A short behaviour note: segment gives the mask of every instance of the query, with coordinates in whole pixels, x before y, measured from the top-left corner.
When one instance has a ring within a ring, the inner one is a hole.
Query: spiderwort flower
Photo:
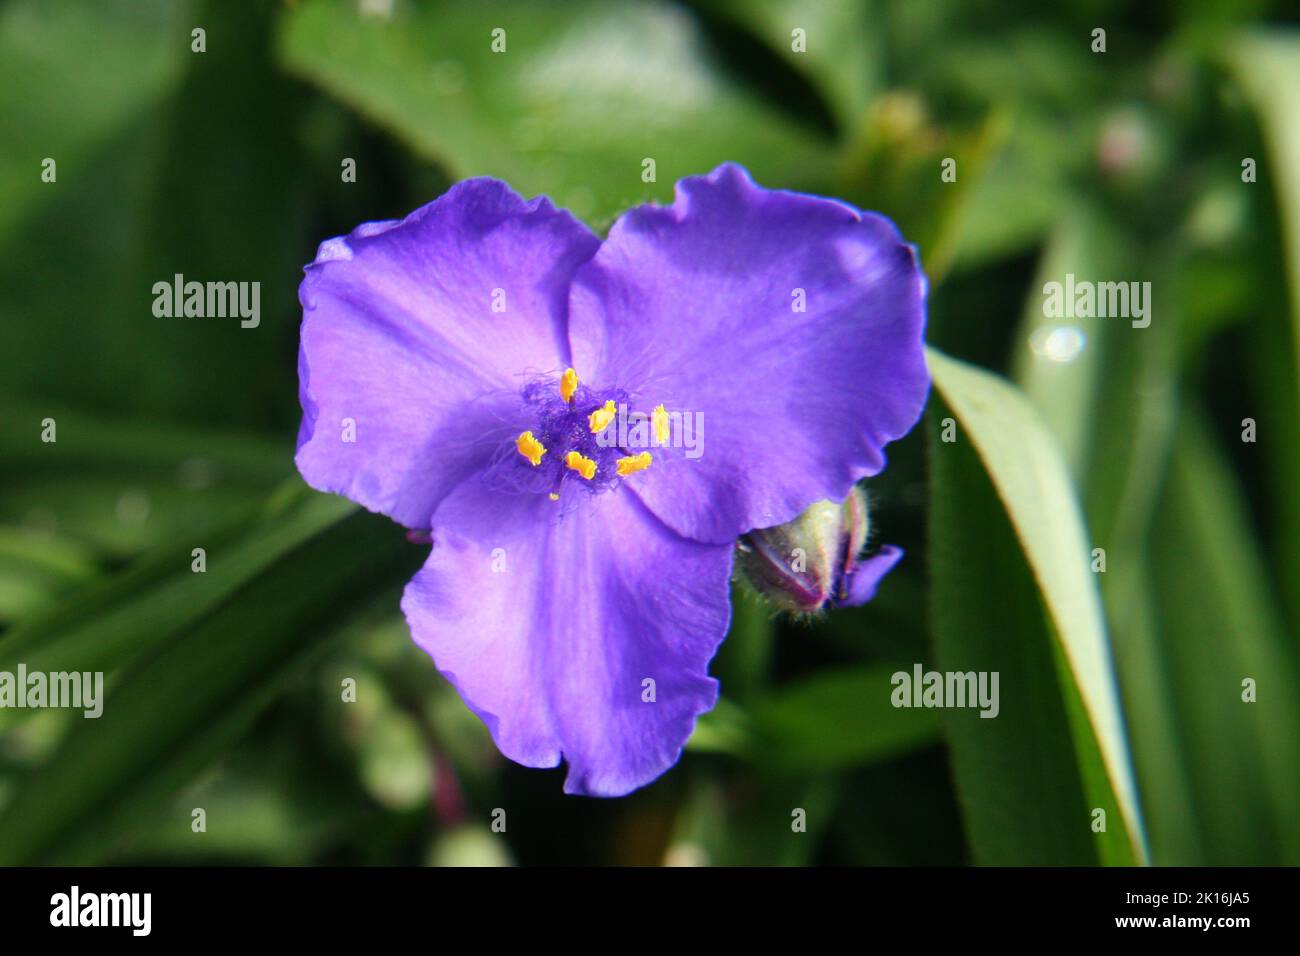
[[[299,470],[312,487],[340,494],[433,537],[430,558],[406,588],[401,605],[415,639],[486,725],[503,754],[532,768],[568,763],[566,792],[620,796],[654,779],[676,761],[698,715],[713,706],[719,688],[706,669],[730,622],[729,585],[736,540],[748,531],[789,522],[819,499],[844,500],[857,480],[884,467],[883,446],[916,424],[929,386],[922,350],[925,286],[914,252],[886,219],[828,199],[761,188],[738,166],[679,181],[672,206],[640,206],[622,215],[604,241],[543,197],[525,201],[499,180],[469,179],[400,221],[370,223],[322,244],[301,286]],[[702,454],[688,458],[671,432],[673,413],[693,414],[708,427]],[[636,434],[614,423],[622,408],[645,414],[649,442],[622,448],[609,434]]]

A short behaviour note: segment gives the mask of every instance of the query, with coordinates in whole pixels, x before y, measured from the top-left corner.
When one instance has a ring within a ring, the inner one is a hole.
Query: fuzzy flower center
[[[649,451],[636,452],[619,444],[615,423],[621,408],[626,408],[628,395],[619,389],[593,389],[582,384],[573,368],[568,368],[557,383],[553,380],[530,383],[523,391],[523,400],[534,425],[515,439],[517,467],[528,470],[527,486],[534,490],[548,492],[552,500],[559,500],[564,487],[575,485],[589,492],[605,491],[620,480],[650,467],[653,459]],[[660,422],[667,419],[662,405],[652,415],[654,435],[664,438]]]

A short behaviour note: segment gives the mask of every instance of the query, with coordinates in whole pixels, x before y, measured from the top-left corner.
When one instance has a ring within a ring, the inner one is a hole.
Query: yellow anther
[[[604,406],[592,412],[589,416],[589,423],[590,431],[594,434],[598,434],[608,426],[617,415],[616,406],[614,400],[608,400]]]
[[[627,476],[645,470],[650,467],[652,460],[651,452],[643,452],[639,454],[617,459],[616,468],[618,476]]]
[[[560,384],[560,390],[563,401],[567,403],[571,402],[574,394],[578,388],[579,382],[576,371],[572,368],[569,368],[563,373]]]
[[[669,416],[664,405],[660,404],[652,411],[652,425],[657,444],[663,445],[667,444],[670,434],[670,425]]]
[[[543,456],[546,452],[546,448],[536,439],[531,431],[525,431],[516,440],[517,451],[531,462],[534,467],[538,466]]]
[[[549,499],[552,501],[558,501],[561,496],[557,493],[549,493]]]
[[[597,467],[595,462],[576,451],[571,451],[566,454],[565,463],[568,468],[576,472],[585,480],[591,480],[595,475]]]

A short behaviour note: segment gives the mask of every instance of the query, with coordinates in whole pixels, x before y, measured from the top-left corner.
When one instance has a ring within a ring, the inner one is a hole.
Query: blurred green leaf
[[[1027,251],[1047,233],[1067,203],[1070,187],[1058,153],[1064,146],[1057,130],[1020,111],[1006,120],[1007,128],[985,170],[973,186],[954,257],[954,268],[975,269],[1002,258]]]
[[[679,815],[664,862],[670,865],[759,866],[801,866],[810,863],[832,819],[841,788],[834,777],[823,774],[768,774],[738,787],[728,788],[716,780],[705,778],[693,787]]]
[[[1186,323],[1174,296],[1167,294],[1153,298],[1151,324],[1142,330],[1116,319],[1069,320],[1044,317],[1042,288],[1045,281],[1063,281],[1067,271],[1092,282],[1119,276],[1126,281],[1150,280],[1154,289],[1168,290],[1182,273],[1171,267],[1164,253],[1135,248],[1118,223],[1079,201],[1057,224],[1028,293],[1012,359],[1017,378],[1058,442],[1080,490],[1093,543],[1105,551],[1106,571],[1100,576],[1137,777],[1146,808],[1145,822],[1154,863],[1191,865],[1202,862],[1199,837],[1186,810],[1193,802],[1189,754],[1180,724],[1156,621],[1154,586],[1149,573],[1151,523],[1165,477],[1176,421],[1176,351]],[[1053,351],[1052,335],[1076,334],[1077,351]]]
[[[356,514],[284,554],[193,627],[180,626],[184,632],[121,676],[111,687],[100,719],[78,721],[53,759],[21,783],[0,818],[0,863],[92,863],[123,842],[133,827],[231,744],[359,604],[377,589],[413,571],[420,556],[388,520],[368,514]]]
[[[224,759],[211,774],[203,774],[196,784],[184,787],[153,816],[142,815],[128,842],[131,865],[239,864],[274,865],[304,865],[323,848],[332,820],[304,801],[294,801],[286,791],[284,769],[265,765],[257,777],[230,767]],[[207,832],[198,835],[192,831],[192,809],[200,807],[206,811]]]
[[[862,117],[881,80],[883,35],[872,25],[879,12],[872,3],[846,3],[841,0],[696,0],[697,7],[723,18],[755,36],[799,73],[805,75],[828,100],[842,129],[852,129]],[[796,39],[796,29],[803,33]]]
[[[264,491],[293,472],[289,443],[229,430],[173,426],[157,420],[120,419],[94,415],[62,403],[38,403],[27,401],[11,402],[0,435],[0,458],[16,470],[0,480],[0,488],[7,488],[31,477],[44,479],[52,475],[83,475],[124,474],[143,480],[167,478],[184,487],[203,488],[223,481]],[[41,440],[43,418],[54,418],[57,441],[47,443]]]
[[[1030,249],[1047,234],[1077,186],[1071,180],[1093,168],[1100,111],[1111,101],[1106,89],[1117,69],[1089,51],[1087,31],[1045,29],[1041,23],[1028,23],[1012,8],[978,10],[966,4],[916,4],[895,6],[894,51],[909,79],[929,100],[953,110],[976,103],[985,114],[996,117],[996,136],[987,140],[989,155],[973,165],[969,147],[949,154],[959,158],[959,176],[970,179],[969,197],[964,197],[960,233],[949,251],[956,269],[970,270]]]
[[[934,622],[941,670],[1002,672],[1003,714],[987,722],[970,713],[951,712],[947,726],[977,857],[983,862],[1085,862],[1093,856],[1083,802],[1115,812],[1129,837],[1129,858],[1145,858],[1144,835],[1100,602],[1088,568],[1089,547],[1073,489],[1054,441],[1023,396],[1005,381],[929,349],[929,363],[936,387],[960,426],[955,442],[941,441],[939,415],[933,416],[931,530]],[[1059,641],[1066,676],[1076,687],[1082,704],[1074,720],[1068,720],[1069,693],[1058,686],[1051,641]],[[1093,746],[1107,772],[1103,780],[1089,772]],[[1098,851],[1103,859],[1114,859],[1114,842],[1107,835]],[[1062,746],[1079,761],[1062,760]]]
[[[1300,152],[1300,31],[1259,33],[1243,35],[1228,47],[1228,59],[1259,112],[1270,152],[1271,168],[1269,172],[1274,181],[1279,201],[1294,324],[1293,346],[1296,367],[1300,367],[1300,168],[1296,165]]]
[[[0,525],[0,624],[7,623],[31,613],[48,604],[55,598],[95,578],[99,572],[92,554],[84,546],[37,531]]]
[[[755,703],[750,714],[755,742],[764,765],[809,772],[839,768],[880,760],[938,741],[940,720],[934,711],[894,708],[891,703],[891,675],[900,668],[881,666],[851,670],[834,670],[772,691]]]
[[[208,52],[190,53],[190,32],[201,15],[188,4],[114,2],[101,4],[51,4],[52,22],[30,30],[26,16],[43,22],[51,13],[17,14],[13,42],[33,48],[16,58],[0,57],[0,69],[15,65],[20,77],[1,76],[0,88],[31,96],[32,109],[0,110],[24,167],[71,137],[81,137],[53,185],[39,182],[39,164],[20,178],[0,177],[0,190],[15,182],[32,195],[8,229],[0,230],[0,315],[5,316],[6,347],[0,351],[1,387],[40,408],[40,401],[202,423],[287,426],[296,411],[296,391],[284,383],[292,374],[298,315],[295,287],[318,238],[305,236],[302,169],[295,137],[299,86],[272,69],[268,53],[271,4],[207,4],[201,14]],[[200,281],[258,282],[260,325],[242,329],[237,318],[161,318],[153,314],[153,286],[178,274]],[[48,126],[65,120],[77,131],[53,136]],[[147,89],[119,94],[116,87],[148,83]],[[6,4],[5,15],[41,5]]]
[[[140,480],[126,472],[112,477],[69,474],[42,477],[34,473],[21,483],[6,488],[0,501],[0,520],[24,525],[45,533],[58,532],[63,539],[91,546],[106,560],[125,560],[153,547],[162,547],[193,539],[197,545],[215,529],[237,519],[248,511],[250,497],[260,496],[265,490],[230,485],[189,489],[174,477]]]
[[[1068,205],[1051,233],[1027,293],[1020,322],[1012,342],[1011,363],[1014,377],[1053,435],[1074,481],[1084,487],[1088,480],[1102,476],[1088,466],[1095,441],[1094,429],[1110,426],[1090,410],[1106,398],[1107,358],[1119,359],[1123,356],[1110,356],[1104,346],[1108,339],[1132,335],[1127,326],[1116,328],[1120,320],[1053,318],[1045,315],[1043,288],[1049,282],[1064,283],[1068,273],[1085,282],[1123,274],[1124,254],[1123,235],[1103,222],[1090,206],[1082,202]],[[1114,389],[1125,396],[1122,407],[1116,410],[1126,422],[1142,409],[1126,389]]]
[[[1189,819],[1199,832],[1210,865],[1296,865],[1300,858],[1300,818],[1294,810],[1300,764],[1300,674],[1294,641],[1288,639],[1269,586],[1269,574],[1249,533],[1250,523],[1244,500],[1225,459],[1213,443],[1197,411],[1184,409],[1165,492],[1152,531],[1151,576],[1158,606],[1159,640],[1183,745],[1189,752],[1194,795],[1188,806],[1172,809]],[[1257,703],[1243,702],[1243,681],[1249,677],[1257,686]]]
[[[390,17],[366,16],[346,0],[319,0],[301,5],[285,18],[280,39],[281,56],[288,67],[400,136],[420,154],[444,165],[454,179],[486,174],[502,178],[527,196],[543,193],[589,222],[603,223],[639,201],[669,199],[675,179],[705,172],[725,160],[742,161],[761,182],[813,182],[827,165],[825,141],[781,115],[728,75],[690,12],[658,1],[608,4],[586,0],[558,5],[539,2],[397,5]],[[657,182],[642,182],[642,160],[655,159]],[[493,30],[505,30],[505,52],[492,52]]]
[[[262,498],[293,471],[286,443],[215,430],[172,427],[151,422],[106,421],[57,405],[43,407],[15,402],[0,429],[0,459],[8,466],[0,479],[0,526],[12,526],[0,536],[0,620],[14,621],[40,610],[71,590],[105,575],[115,561],[131,558],[152,546],[206,545],[249,516],[252,501]],[[54,419],[58,441],[44,442],[41,437],[44,418]]]
[[[774,650],[775,624],[773,608],[748,588],[736,584],[732,589],[732,620],[728,634],[709,670],[720,682],[727,696],[744,701],[763,691],[768,683]]]
[[[721,696],[713,709],[699,716],[694,730],[686,745],[686,749],[694,752],[713,753],[723,753],[733,756],[751,755],[753,743],[747,715],[743,709],[725,696]]]
[[[1270,436],[1262,445],[1272,464],[1269,474],[1278,514],[1275,561],[1292,628],[1300,627],[1300,496],[1294,493],[1300,485],[1300,158],[1300,31],[1277,31],[1242,34],[1226,46],[1228,61],[1258,113],[1269,154],[1260,164],[1259,181],[1272,183],[1277,199],[1281,248],[1277,256],[1282,263],[1290,301],[1290,361],[1282,361],[1283,350],[1273,347],[1282,330],[1265,314],[1253,326],[1256,331],[1254,375],[1262,405],[1254,417]],[[1265,279],[1264,288],[1273,288],[1275,284]],[[1257,186],[1241,184],[1241,189],[1253,189]]]
[[[917,660],[929,651],[929,629],[923,615],[917,615],[916,608],[925,606],[928,588],[922,563],[905,561],[888,574],[888,587],[882,587],[869,603],[863,606],[838,608],[815,623],[816,630],[839,648],[857,658],[866,657],[874,661]]]
[[[83,175],[95,149],[123,125],[158,102],[180,77],[189,53],[189,24],[194,20],[190,3],[164,0],[102,0],[91,5],[70,0],[12,0],[0,8],[0,141],[6,145],[0,152],[0,237],[7,234],[31,206],[50,199],[68,180]],[[56,160],[56,181],[42,182],[44,159]]]
[[[897,709],[890,702],[892,667],[874,666],[847,670],[831,670],[751,697],[743,709],[724,697],[713,711],[701,716],[696,731],[688,745],[692,751],[729,753],[777,772],[819,772],[876,762],[938,741],[939,717],[929,711]]]
[[[128,662],[187,626],[193,625],[296,548],[352,513],[356,507],[343,499],[313,494],[296,479],[239,523],[216,531],[196,544],[190,541],[155,549],[129,569],[45,613],[28,620],[0,637],[0,669],[10,669],[20,661],[33,670],[109,670]],[[193,572],[192,547],[206,548],[206,572]]]
[[[1002,150],[1008,128],[1006,115],[995,111],[973,124],[939,126],[929,114],[925,101],[913,91],[894,91],[877,98],[844,149],[840,170],[843,196],[861,208],[879,210],[894,219],[905,237],[921,249],[927,277],[937,285],[946,275],[963,243],[975,203]]]

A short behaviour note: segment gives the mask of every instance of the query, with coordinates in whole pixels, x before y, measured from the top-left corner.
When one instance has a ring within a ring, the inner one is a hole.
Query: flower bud
[[[813,613],[829,606],[856,606],[871,600],[879,582],[902,557],[902,550],[888,545],[867,559],[858,558],[867,539],[869,527],[866,494],[857,486],[841,504],[826,500],[815,503],[790,523],[752,531],[738,541],[737,568],[750,584],[779,608],[796,613]]]

